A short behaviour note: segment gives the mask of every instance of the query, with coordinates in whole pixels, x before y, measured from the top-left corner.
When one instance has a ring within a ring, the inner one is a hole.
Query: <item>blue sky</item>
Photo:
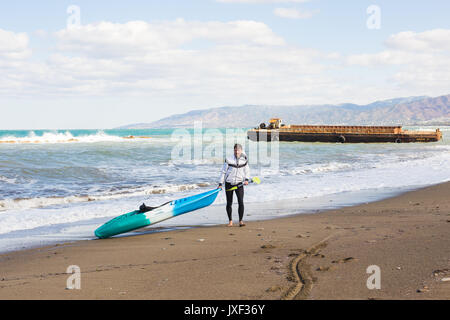
[[[350,1],[320,0],[271,0],[123,1],[19,1],[0,4],[0,129],[75,128],[108,128],[136,122],[150,122],[175,113],[182,113],[195,109],[232,105],[255,104],[276,104],[291,105],[352,102],[363,103],[403,96],[448,94],[450,67],[449,62],[450,44],[449,1],[359,0]],[[380,10],[380,29],[369,29],[367,8],[375,4]],[[74,5],[80,9],[80,27],[69,29],[67,7]]]

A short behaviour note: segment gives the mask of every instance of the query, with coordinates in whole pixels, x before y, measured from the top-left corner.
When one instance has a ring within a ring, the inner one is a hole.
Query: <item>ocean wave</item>
[[[34,179],[19,176],[9,177],[2,175],[0,175],[0,183],[3,183],[11,185],[21,185],[32,184],[36,183],[36,180]]]
[[[331,162],[326,164],[315,164],[302,166],[300,167],[296,167],[288,169],[280,169],[280,173],[286,175],[299,175],[310,174],[330,172],[345,170],[351,169],[354,167],[353,164],[347,163]]]
[[[60,167],[26,168],[21,168],[20,172],[22,179],[26,179],[31,180],[31,178],[48,179],[52,179],[52,181],[59,181],[63,182],[69,179],[79,180],[86,180],[105,181],[110,181],[112,177],[105,168],[88,167],[76,166],[64,166]]]
[[[62,197],[46,197],[26,198],[6,199],[0,200],[0,211],[15,210],[21,210],[35,208],[42,208],[56,205],[60,205],[96,201],[102,201],[130,197],[143,196],[155,194],[168,194],[186,191],[209,186],[209,183],[197,183],[195,184],[187,184],[175,185],[157,186],[122,189],[116,191],[103,193],[104,194],[90,195],[78,195]]]
[[[17,178],[9,178],[5,176],[1,175],[0,176],[0,182],[4,182],[10,184],[18,184]]]
[[[212,165],[223,164],[224,160],[223,158],[213,157],[212,158],[192,159],[188,159],[170,160],[167,162],[161,162],[160,165],[163,166],[171,166],[192,165]]]
[[[130,135],[124,137],[106,134],[106,133],[100,130],[93,134],[89,134],[85,135],[75,136],[69,131],[63,132],[45,132],[41,135],[37,135],[33,130],[28,135],[24,137],[8,136],[4,136],[0,138],[0,144],[45,144],[68,143],[84,143],[107,142],[115,142],[132,141],[145,139],[149,139],[152,137],[144,136],[136,136]]]

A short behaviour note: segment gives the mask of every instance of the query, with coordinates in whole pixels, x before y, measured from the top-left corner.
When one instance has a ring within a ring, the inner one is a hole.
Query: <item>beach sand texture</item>
[[[250,222],[244,227],[225,227],[226,216],[224,207],[224,225],[163,232],[138,231],[135,236],[76,242],[2,254],[0,258],[0,299],[242,299],[450,299],[450,252],[450,181],[372,203],[312,214],[304,214],[270,220]],[[70,265],[78,265],[81,271],[81,289],[68,290],[66,286],[69,275],[65,272]],[[366,280],[372,275],[366,272],[371,264],[380,267],[380,289],[368,289]]]

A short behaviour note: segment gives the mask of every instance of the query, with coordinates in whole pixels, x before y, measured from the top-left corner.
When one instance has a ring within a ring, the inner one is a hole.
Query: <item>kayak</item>
[[[220,190],[221,189],[215,189],[200,194],[171,201],[164,204],[158,207],[149,209],[149,211],[145,212],[137,210],[121,215],[107,222],[95,230],[95,235],[99,238],[107,238],[115,235],[124,233],[151,225],[177,216],[186,213],[211,205],[215,200]]]

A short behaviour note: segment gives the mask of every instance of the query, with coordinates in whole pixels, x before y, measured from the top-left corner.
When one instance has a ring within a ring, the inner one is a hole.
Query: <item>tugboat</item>
[[[262,122],[258,128],[251,129],[247,133],[248,139],[255,141],[272,141],[276,140],[281,141],[318,142],[341,143],[399,143],[422,142],[436,142],[442,139],[442,133],[439,128],[434,131],[413,131],[403,130],[401,126],[345,126],[323,125],[284,125],[281,118],[272,118],[267,126]]]

